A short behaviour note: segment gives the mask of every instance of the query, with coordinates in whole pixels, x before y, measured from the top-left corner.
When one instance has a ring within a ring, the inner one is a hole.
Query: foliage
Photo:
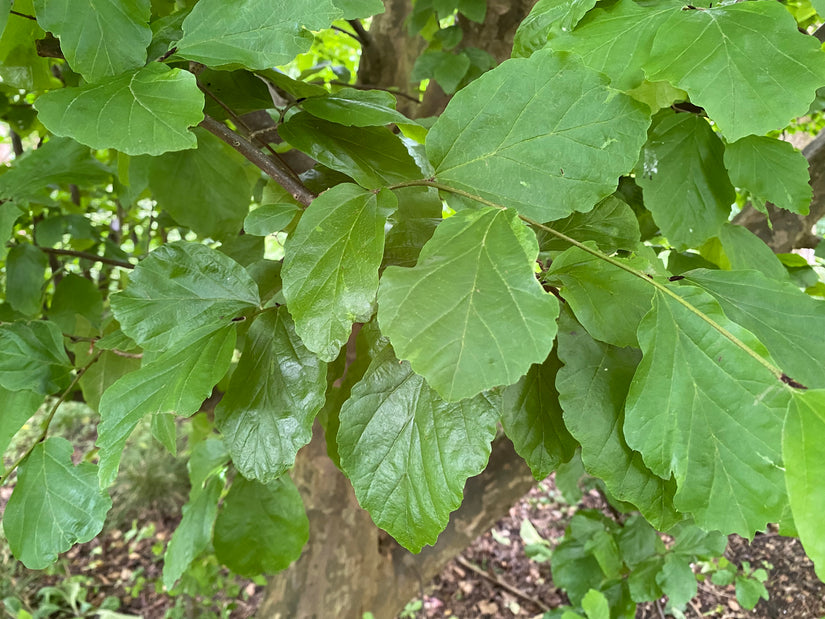
[[[99,23],[91,5],[17,0],[0,39],[0,116],[8,125],[15,158],[0,176],[3,301],[0,305],[0,358],[1,438],[7,442],[49,397],[42,429],[0,477],[2,484],[17,479],[2,522],[14,553],[30,567],[44,567],[74,543],[100,532],[127,437],[145,420],[160,443],[175,453],[182,424],[191,489],[183,520],[167,549],[164,585],[171,588],[208,551],[242,575],[282,570],[299,556],[309,531],[290,469],[321,411],[330,451],[377,524],[414,552],[434,542],[461,500],[464,480],[484,469],[499,421],[537,477],[567,462],[580,445],[581,466],[661,531],[751,535],[773,522],[800,536],[820,575],[825,575],[822,519],[825,429],[823,313],[820,272],[798,255],[774,256],[761,240],[728,223],[737,191],[803,214],[810,200],[805,158],[774,136],[808,109],[825,83],[825,58],[816,39],[798,28],[818,25],[817,13],[764,0],[704,6],[675,1],[539,1],[516,35],[515,57],[494,68],[468,48],[456,53],[463,21],[486,18],[481,0],[417,0],[409,26],[431,42],[416,71],[457,92],[434,124],[403,117],[390,93],[346,88],[358,53],[341,45],[321,56],[330,28],[358,28],[382,3],[365,1],[241,0],[230,10],[218,0],[159,2],[100,3],[113,17],[100,37],[78,36]],[[599,584],[586,582],[574,559],[556,571],[574,587],[574,602],[593,617],[609,606],[631,613],[636,599],[628,584],[602,585],[631,565],[611,552],[621,533],[592,515],[582,513],[559,560],[583,551],[579,525],[592,533]],[[97,450],[75,451],[49,427],[63,401],[82,398],[100,414]],[[638,585],[683,600],[689,595],[683,554],[646,553],[661,576]],[[278,155],[293,148],[317,160],[313,169],[299,176]],[[343,366],[352,369],[345,388],[335,382]],[[248,112],[265,121],[263,130],[251,128]],[[273,145],[260,136],[277,132],[285,143]]]

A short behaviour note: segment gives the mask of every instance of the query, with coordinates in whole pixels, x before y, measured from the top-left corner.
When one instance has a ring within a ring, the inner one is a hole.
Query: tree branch
[[[132,269],[136,266],[129,262],[97,255],[92,253],[74,250],[58,249],[40,246],[37,246],[38,249],[49,255],[64,256],[68,256],[80,258],[102,263],[124,268]]]
[[[228,144],[269,176],[285,189],[301,204],[305,207],[309,205],[316,196],[301,182],[293,177],[291,170],[283,163],[266,155],[250,141],[229,128],[224,124],[205,114],[204,120],[199,125]]]

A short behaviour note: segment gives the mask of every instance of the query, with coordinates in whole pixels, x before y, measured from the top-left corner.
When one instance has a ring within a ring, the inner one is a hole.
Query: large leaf
[[[646,465],[660,476],[674,475],[678,488],[674,501],[680,511],[692,513],[701,527],[748,536],[781,519],[786,501],[780,444],[781,430],[789,396],[788,389],[764,365],[715,329],[710,324],[673,297],[657,291],[651,311],[641,323],[638,336],[644,356],[634,378],[626,404],[625,435],[629,445],[642,453]],[[767,351],[753,335],[729,320],[710,295],[694,287],[681,287],[675,293],[738,338],[756,354],[767,357]]]
[[[344,88],[330,95],[309,98],[301,103],[301,107],[312,115],[325,120],[348,126],[362,127],[386,125],[391,123],[410,124],[415,123],[396,110],[396,100],[391,93],[379,90],[361,90],[349,88]]]
[[[72,445],[64,438],[53,437],[37,445],[18,471],[18,479],[3,516],[4,531],[13,555],[30,569],[43,569],[55,561],[59,553],[67,551],[73,544],[87,542],[101,531],[106,513],[111,508],[111,500],[98,486],[97,467],[85,461],[77,466],[72,465]]]
[[[152,38],[152,31],[148,23],[151,15],[151,0],[105,0],[93,2],[74,2],[70,0],[35,0],[37,21],[43,28],[59,37],[61,49],[70,66],[90,82],[95,82],[143,66],[146,61],[146,49]]]
[[[665,236],[676,246],[695,246],[717,234],[723,223],[727,221],[736,193],[726,173],[723,162],[723,144],[705,119],[691,114],[678,114],[665,110],[657,116],[641,154],[635,180],[644,191],[644,201]]]
[[[253,184],[259,173],[247,165],[245,159],[214,136],[202,130],[196,130],[198,149],[167,153],[153,160],[150,166],[149,181],[152,192],[160,207],[167,211],[177,223],[190,228],[201,236],[217,239],[238,234],[249,208]]]
[[[45,280],[45,272],[48,265],[48,259],[45,253],[28,243],[16,245],[8,252],[6,263],[5,299],[17,312],[30,317],[43,312],[43,304],[42,299]]]
[[[275,311],[270,310],[257,317],[249,329],[243,353],[226,393],[215,411],[216,423],[224,437],[236,467],[245,477],[266,482],[279,476],[292,467],[298,450],[310,441],[314,418],[324,403],[326,365],[307,349],[295,333],[294,326],[284,306]]]
[[[325,361],[333,361],[349,337],[353,322],[367,322],[374,311],[379,281],[378,272],[383,257],[386,215],[395,208],[396,199],[392,193],[385,190],[377,194],[352,184],[340,184],[327,191],[313,201],[301,218],[286,246],[282,276],[284,294],[298,334],[307,347]]]
[[[555,387],[556,375],[561,365],[556,353],[552,352],[542,364],[534,364],[524,377],[504,391],[502,402],[502,424],[506,435],[513,443],[515,450],[526,462],[537,480],[543,480],[562,463],[572,459],[578,444],[564,425],[558,394]]]
[[[650,79],[668,81],[688,92],[691,102],[704,108],[730,142],[751,134],[760,134],[783,127],[793,118],[806,113],[817,89],[825,82],[825,57],[816,38],[799,33],[795,20],[782,5],[766,0],[759,0],[698,10],[679,10],[674,12],[657,33],[646,72]]]
[[[10,391],[0,386],[0,401],[3,407],[3,411],[0,415],[0,454],[3,454],[14,436],[34,414],[44,401],[44,396],[30,391]]]
[[[825,302],[813,298],[801,291],[794,284],[770,279],[756,271],[716,271],[701,269],[688,273],[688,280],[709,292],[719,303],[726,316],[750,331],[759,338],[784,372],[796,381],[810,388],[825,388]]]
[[[374,189],[401,182],[422,177],[422,173],[400,139],[385,127],[348,127],[314,117],[303,111],[292,116],[279,127],[279,134],[290,144],[328,167],[348,175],[363,187]]]
[[[825,493],[822,488],[825,477],[825,391],[796,392],[783,430],[783,455],[785,467],[785,477],[795,526],[808,556],[814,561],[816,572],[820,579],[825,578],[825,537],[823,530],[823,515],[825,511]]]
[[[177,43],[178,53],[187,59],[196,61],[217,69],[234,69],[244,67],[250,69],[267,69],[290,62],[297,54],[309,51],[313,38],[308,31],[328,28],[341,13],[332,0],[318,0],[311,2],[300,0],[235,0],[229,8],[224,0],[200,0],[183,22],[183,38]]]
[[[196,147],[196,136],[187,129],[203,120],[203,95],[198,88],[194,74],[178,69],[171,69],[160,63],[152,63],[136,72],[127,72],[101,83],[54,90],[39,97],[35,103],[39,119],[53,134],[71,137],[81,143],[98,149],[113,148],[131,155],[148,154],[157,155],[166,152]]]
[[[557,300],[542,289],[532,270],[539,249],[534,234],[520,222],[513,210],[485,209],[461,211],[440,224],[432,238],[424,247],[415,268],[387,267],[380,284],[378,318],[381,329],[390,339],[399,357],[410,362],[414,370],[426,377],[430,385],[447,401],[457,401],[495,386],[512,384],[527,372],[531,364],[543,362],[549,353],[556,333]]]
[[[427,136],[427,153],[436,171],[435,178],[441,183],[515,209],[524,215],[543,222],[562,218],[574,211],[587,211],[615,190],[619,176],[630,171],[644,142],[649,119],[645,106],[608,88],[604,77],[586,67],[574,56],[542,50],[525,59],[511,59],[474,81],[455,96]]]
[[[282,570],[298,558],[309,537],[309,524],[300,494],[289,476],[285,475],[266,484],[236,476],[216,521],[213,542],[216,554],[219,560],[237,574],[248,577],[253,577]]]
[[[808,214],[812,195],[807,159],[788,142],[777,139],[759,136],[748,136],[725,146],[724,162],[729,172],[731,181],[738,187],[746,189],[752,194],[754,200],[763,204],[768,201],[779,207],[804,215]]]
[[[681,518],[673,508],[674,483],[657,476],[645,466],[641,456],[627,445],[623,432],[625,399],[640,356],[637,350],[617,348],[595,340],[564,311],[559,320],[558,356],[565,365],[557,372],[556,384],[566,426],[581,445],[582,462],[589,473],[603,480],[608,490],[618,499],[632,503],[657,529],[664,530]]]
[[[153,252],[134,269],[126,290],[111,297],[112,309],[124,332],[147,349],[160,350],[167,348],[198,327],[211,324],[216,329],[260,304],[257,285],[245,269],[224,254],[197,243],[177,242],[164,245]]]
[[[528,15],[520,24],[515,34],[512,53],[513,57],[527,57],[547,44],[548,40],[565,32],[572,30],[583,16],[595,5],[595,0],[539,0],[533,7]]]
[[[139,369],[120,378],[103,394],[100,403],[101,422],[98,427],[98,441],[100,464],[100,479],[102,487],[109,487],[116,477],[122,452],[129,435],[141,420],[150,414],[175,413],[182,416],[193,415],[210,395],[214,386],[228,370],[233,356],[236,335],[234,325],[228,325],[216,332],[209,326],[194,331],[170,349]]]
[[[338,447],[342,469],[351,481],[360,505],[369,511],[373,521],[411,551],[418,552],[426,544],[433,544],[448,522],[449,514],[460,505],[466,479],[481,472],[487,463],[499,415],[497,409],[485,394],[455,403],[446,403],[430,388],[422,377],[414,373],[407,362],[399,362],[388,345],[373,361],[362,380],[353,387],[350,399],[341,408]]]
[[[36,321],[28,323],[14,323],[0,324],[0,386],[11,391],[29,390],[42,395],[54,394],[68,386],[72,365],[64,349],[62,333],[55,323],[45,321]]]

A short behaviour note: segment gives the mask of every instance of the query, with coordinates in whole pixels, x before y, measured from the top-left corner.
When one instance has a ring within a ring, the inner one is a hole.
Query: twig
[[[23,13],[14,10],[10,10],[10,14],[17,15],[17,16],[31,20],[36,21],[36,17]]]
[[[460,555],[455,559],[458,563],[490,581],[498,586],[523,599],[530,602],[543,611],[547,612],[551,609],[539,600],[503,581],[469,562]]]
[[[353,28],[357,34],[357,38],[361,43],[363,47],[369,47],[372,43],[372,38],[369,33],[364,27],[360,20],[356,19],[346,20]]]
[[[825,24],[824,24],[818,28],[812,35],[813,36],[821,42],[819,43],[825,42]]]
[[[136,266],[129,262],[97,255],[87,252],[72,250],[50,248],[48,247],[38,246],[36,247],[45,253],[53,255],[58,255],[75,257],[103,263],[124,268],[132,269]]]
[[[347,30],[343,28],[333,25],[331,29],[342,33],[347,35],[351,37],[363,45],[364,45],[363,41],[354,33]]]
[[[690,606],[696,614],[699,619],[703,619],[703,614],[701,613],[701,609],[698,606],[694,601],[695,600],[689,600],[689,604]]]
[[[659,600],[655,600],[654,602],[654,606],[658,612],[659,615],[661,619],[666,619],[664,612],[661,605],[661,601]]]
[[[200,125],[228,144],[273,179],[291,194],[303,206],[308,206],[316,196],[301,182],[292,177],[292,171],[283,163],[266,155],[250,141],[229,128],[224,124],[207,115]]]

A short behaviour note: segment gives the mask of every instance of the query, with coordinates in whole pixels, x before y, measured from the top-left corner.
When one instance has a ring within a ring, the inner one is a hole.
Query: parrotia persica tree
[[[705,530],[751,536],[771,523],[798,537],[825,577],[825,309],[817,279],[792,271],[755,235],[728,222],[737,195],[804,215],[812,199],[806,159],[776,135],[794,119],[808,113],[825,79],[825,57],[816,38],[802,32],[818,20],[812,7],[769,0],[686,4],[677,0],[540,0],[518,29],[511,59],[486,72],[490,58],[477,50],[453,51],[456,36],[444,20],[458,10],[470,19],[484,19],[481,0],[417,0],[409,27],[428,32],[432,42],[415,69],[455,95],[439,118],[414,121],[400,113],[390,92],[317,84],[318,70],[276,71],[310,49],[316,32],[382,12],[381,0],[102,0],[93,4],[56,0],[5,0],[0,22],[0,112],[11,128],[15,158],[0,177],[0,231],[5,299],[0,308],[0,443],[4,446],[41,406],[48,411],[42,434],[1,476],[17,480],[2,519],[14,556],[32,568],[44,568],[75,543],[92,539],[103,527],[124,446],[138,423],[149,422],[155,437],[174,452],[177,433],[215,389],[223,395],[206,430],[189,433],[191,496],[165,554],[164,583],[170,587],[210,543],[219,559],[241,575],[278,571],[299,557],[309,529],[290,468],[319,416],[333,457],[376,524],[413,552],[434,542],[461,501],[464,482],[484,469],[499,424],[539,479],[579,451],[586,470],[663,532],[688,519]],[[49,420],[66,398],[82,399],[100,414],[96,452],[74,456],[71,443],[49,433]],[[292,147],[318,163],[300,175],[279,155]],[[271,123],[253,130],[244,116],[260,109]]]

